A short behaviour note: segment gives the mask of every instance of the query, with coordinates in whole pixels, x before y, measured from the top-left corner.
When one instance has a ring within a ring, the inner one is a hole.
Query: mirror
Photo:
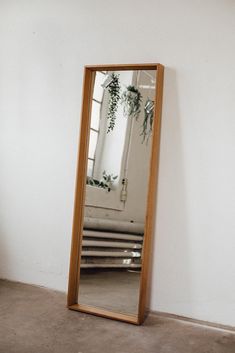
[[[151,243],[151,229],[153,225],[154,201],[154,189],[156,183],[160,125],[163,76],[163,66],[159,64],[116,66],[86,68],[85,72],[83,110],[77,184],[75,199],[74,219],[68,300],[69,308],[139,324],[143,321],[147,297],[147,282]]]

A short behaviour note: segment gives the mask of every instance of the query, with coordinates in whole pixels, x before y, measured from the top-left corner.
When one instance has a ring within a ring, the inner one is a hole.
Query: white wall
[[[163,311],[224,324],[235,325],[234,210],[234,189],[235,171],[234,160],[235,110],[234,93],[235,71],[235,5],[233,1],[150,0],[146,2],[135,0],[106,1],[50,0],[30,1],[0,0],[0,228],[0,277],[43,285],[62,290],[66,290],[69,258],[74,186],[81,99],[83,64],[161,62],[166,66],[158,200],[158,211],[154,252],[154,264],[151,309]]]

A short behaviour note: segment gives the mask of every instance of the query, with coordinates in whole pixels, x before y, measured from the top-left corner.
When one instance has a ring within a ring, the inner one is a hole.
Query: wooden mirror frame
[[[164,66],[160,64],[125,64],[123,65],[110,65],[84,66],[83,98],[79,148],[77,170],[73,222],[69,278],[67,302],[68,308],[74,310],[122,321],[138,325],[142,324],[145,318],[149,300],[149,283],[153,232],[155,213],[156,195],[158,175],[160,136],[163,87]],[[82,244],[85,195],[88,150],[89,142],[90,116],[92,99],[93,85],[96,71],[102,71],[145,70],[157,70],[156,83],[153,130],[148,189],[147,204],[145,219],[144,238],[142,254],[142,265],[140,279],[138,314],[127,314],[110,311],[104,309],[83,304],[78,304],[78,292],[80,276],[80,263]]]

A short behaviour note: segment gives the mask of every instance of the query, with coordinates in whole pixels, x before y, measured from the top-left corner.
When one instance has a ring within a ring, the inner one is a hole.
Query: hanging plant
[[[143,137],[142,143],[147,139],[146,143],[148,143],[149,137],[151,136],[153,123],[154,113],[154,101],[148,98],[145,104],[144,111],[144,120],[142,126],[142,131],[140,135],[140,136],[144,136]]]
[[[121,99],[121,103],[123,104],[124,108],[124,115],[128,117],[132,117],[138,120],[138,118],[140,111],[141,106],[142,98],[141,94],[139,90],[133,86],[129,85],[123,93]]]
[[[120,99],[120,91],[119,74],[113,73],[109,76],[109,80],[108,85],[104,88],[108,88],[108,91],[110,96],[108,110],[107,118],[109,121],[109,125],[107,130],[107,134],[108,133],[114,129],[118,104],[118,103]]]

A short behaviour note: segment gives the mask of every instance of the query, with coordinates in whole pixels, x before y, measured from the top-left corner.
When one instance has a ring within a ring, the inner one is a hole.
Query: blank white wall
[[[32,1],[0,0],[0,227],[0,277],[66,290],[69,258],[76,162],[80,117],[83,66],[87,64],[161,62],[166,66],[158,200],[154,255],[151,308],[158,310],[229,325],[235,325],[235,300],[234,235],[235,231],[234,196],[235,168],[234,164],[235,108],[234,96],[235,68],[235,5],[233,1],[150,0],[146,2],[135,0],[123,1],[88,1],[62,0]]]

